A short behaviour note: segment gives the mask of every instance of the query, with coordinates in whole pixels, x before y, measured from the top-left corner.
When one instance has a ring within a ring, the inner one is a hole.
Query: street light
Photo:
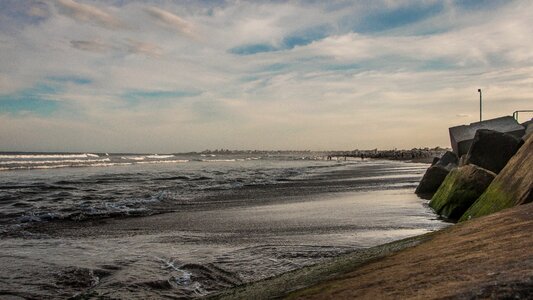
[[[480,123],[482,120],[482,93],[481,89],[478,89],[478,90],[480,97]]]

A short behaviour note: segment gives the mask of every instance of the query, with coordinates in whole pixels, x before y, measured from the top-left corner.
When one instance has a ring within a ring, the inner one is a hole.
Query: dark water
[[[327,161],[312,157],[290,156],[268,156],[262,157],[235,155],[213,156],[126,157],[115,155],[105,156],[97,157],[2,157],[5,168],[18,168],[0,171],[0,220],[2,228],[0,246],[0,297],[18,297],[40,299],[67,298],[76,295],[104,296],[114,299],[181,298],[203,297],[237,285],[270,277],[352,251],[439,229],[445,226],[413,191],[427,165],[388,161]],[[93,167],[79,167],[79,160],[110,159],[104,162],[85,162]],[[48,162],[12,164],[14,160]],[[55,160],[66,160],[70,162],[49,162]]]
[[[337,165],[310,157],[272,156],[263,158],[259,156],[245,155],[137,155],[69,154],[2,154],[0,158],[0,223],[21,223],[57,219],[84,219],[92,217],[127,215],[143,215],[172,210],[180,205],[184,205],[221,190],[225,190],[257,185],[273,184],[312,174],[316,168],[333,168]]]

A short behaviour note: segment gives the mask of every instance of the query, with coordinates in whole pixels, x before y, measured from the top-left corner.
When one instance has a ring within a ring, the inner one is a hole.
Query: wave
[[[145,161],[137,162],[137,164],[155,164],[172,163],[185,163],[190,161],[188,160],[162,160],[160,161]]]
[[[144,160],[147,158],[144,156],[122,156],[121,159],[126,160],[130,160],[139,161]]]
[[[90,166],[99,167],[116,166],[131,165],[134,163],[96,163],[98,164],[84,165],[77,165],[81,167]]]
[[[0,168],[0,171],[21,170],[45,169],[67,168],[70,167],[104,167],[113,166],[132,165],[132,163],[97,163],[93,164],[70,164],[48,165],[42,165],[24,166],[8,167]]]
[[[91,159],[85,160],[77,159],[67,160],[69,159],[63,160],[48,160],[30,161],[26,160],[4,161],[0,161],[0,165],[8,165],[15,164],[19,165],[24,164],[47,164],[68,163],[84,163],[101,162],[110,161],[109,157],[104,159]]]
[[[163,155],[153,154],[155,155],[150,155],[146,156],[147,158],[154,159],[162,159],[176,157],[173,155]]]
[[[0,159],[11,159],[32,158],[36,159],[41,158],[83,158],[96,157],[100,157],[96,154],[86,153],[82,154],[23,154],[17,155],[0,155]]]
[[[4,171],[7,170],[21,170],[40,169],[50,169],[67,167],[71,167],[74,165],[50,165],[46,166],[46,165],[44,166],[26,166],[12,167],[0,168],[0,170]]]
[[[200,161],[207,162],[234,162],[238,160],[234,159],[203,159]]]

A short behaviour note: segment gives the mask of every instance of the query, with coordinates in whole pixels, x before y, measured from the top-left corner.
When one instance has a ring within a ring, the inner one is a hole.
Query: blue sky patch
[[[35,87],[10,94],[0,96],[0,113],[9,113],[14,114],[30,112],[35,114],[47,116],[51,114],[60,108],[60,102],[50,99],[61,90],[56,86],[40,84]]]
[[[274,46],[267,43],[263,43],[244,45],[233,48],[228,51],[233,54],[242,55],[251,55],[259,53],[270,52],[284,50],[289,50],[294,48],[294,47],[307,45],[315,41],[320,40],[328,36],[328,26],[318,26],[306,29],[301,31],[295,32],[283,38],[279,46]]]
[[[136,90],[125,93],[123,97],[129,99],[157,99],[172,98],[187,97],[196,96],[200,94],[199,92],[188,91],[180,90],[160,91],[156,90]]]
[[[358,63],[349,63],[345,64],[342,64],[328,65],[323,69],[330,71],[350,71],[360,69],[362,68],[362,65]]]
[[[132,90],[123,94],[121,98],[127,101],[131,105],[138,105],[142,103],[156,102],[160,103],[176,99],[177,98],[193,97],[202,94],[198,91],[174,90]]]
[[[396,9],[371,12],[365,16],[362,20],[355,20],[345,19],[344,22],[349,23],[355,23],[353,30],[360,33],[372,33],[384,31],[418,22],[436,15],[442,12],[444,8],[443,3],[437,2],[439,3],[427,4],[416,4],[401,7]]]
[[[482,10],[493,9],[497,7],[506,4],[513,1],[505,0],[488,0],[483,1],[479,0],[456,0],[454,4],[457,6],[466,10]]]
[[[315,41],[320,40],[328,36],[329,31],[327,26],[319,26],[310,28],[300,32],[296,32],[284,38],[282,42],[282,49],[291,49],[298,46],[304,46],[309,44]]]
[[[248,45],[245,45],[236,47],[229,50],[231,53],[239,55],[250,55],[259,53],[276,51],[277,49],[271,45],[267,44],[252,44]]]
[[[88,78],[75,76],[51,76],[46,78],[53,82],[62,83],[71,83],[79,85],[87,85],[93,82],[94,81]]]

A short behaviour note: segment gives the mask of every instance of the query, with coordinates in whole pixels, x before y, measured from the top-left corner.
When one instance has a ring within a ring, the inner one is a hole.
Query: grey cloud
[[[39,2],[38,2],[28,8],[28,15],[35,17],[46,18],[50,15],[50,13],[47,5],[43,3]]]
[[[123,26],[122,22],[117,18],[105,11],[93,6],[76,2],[72,0],[57,0],[56,4],[60,12],[69,17],[78,21],[85,22],[92,22],[104,27],[109,28],[115,29]]]
[[[96,52],[104,52],[110,49],[110,47],[104,43],[103,43],[99,41],[79,40],[72,40],[74,41],[70,41],[71,46],[74,48],[85,51]]]
[[[74,40],[70,41],[71,46],[76,49],[86,51],[100,53],[111,51],[115,51],[119,53],[128,54],[135,54],[144,55],[152,57],[159,57],[162,52],[162,48],[155,44],[146,42],[139,41],[131,39],[126,39],[121,42],[116,42],[112,44],[103,42],[98,40]]]

